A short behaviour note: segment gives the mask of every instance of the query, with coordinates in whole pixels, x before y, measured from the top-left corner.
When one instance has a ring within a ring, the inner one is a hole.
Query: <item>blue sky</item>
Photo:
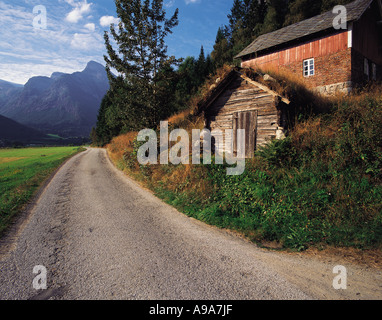
[[[113,0],[0,0],[0,79],[23,84],[31,77],[39,75],[50,76],[53,71],[68,72],[80,71],[84,69],[88,61],[93,60],[104,64],[103,56],[105,52],[103,36],[104,30],[108,30],[110,23],[115,21],[117,17]],[[179,7],[179,24],[167,39],[168,53],[177,57],[198,56],[202,44],[207,54],[212,51],[218,27],[227,23],[227,16],[232,6],[232,0],[164,0],[165,8],[168,15],[172,15],[175,9]],[[32,11],[37,6],[43,6],[46,10],[46,28],[41,28],[41,11]]]

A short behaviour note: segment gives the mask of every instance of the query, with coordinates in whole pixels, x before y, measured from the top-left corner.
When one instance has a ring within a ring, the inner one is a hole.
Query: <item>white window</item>
[[[304,77],[314,76],[315,72],[314,63],[314,59],[312,58],[313,59],[308,59],[303,61],[303,73]]]
[[[364,61],[364,73],[366,76],[368,81],[369,79],[369,64],[368,59],[365,58]]]
[[[377,79],[377,67],[375,63],[372,63],[372,80],[376,81]]]

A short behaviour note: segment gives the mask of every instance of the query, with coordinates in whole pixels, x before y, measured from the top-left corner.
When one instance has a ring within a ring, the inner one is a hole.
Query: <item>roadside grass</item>
[[[84,150],[82,147],[48,147],[44,148],[28,148],[6,149],[0,149],[0,236],[10,224],[15,216],[28,202],[45,180],[67,159],[75,154]]]

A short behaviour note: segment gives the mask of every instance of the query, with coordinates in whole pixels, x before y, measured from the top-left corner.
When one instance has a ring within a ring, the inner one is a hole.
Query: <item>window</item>
[[[369,64],[368,59],[365,58],[364,61],[364,73],[367,79],[368,81],[369,79]]]
[[[303,61],[303,71],[304,77],[314,76],[315,72],[314,67],[314,59],[312,58],[313,59],[308,59]]]
[[[375,63],[372,63],[372,80],[376,81],[377,79],[377,67]]]

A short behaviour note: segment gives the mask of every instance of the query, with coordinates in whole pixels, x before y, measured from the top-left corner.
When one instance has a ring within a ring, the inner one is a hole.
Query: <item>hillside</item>
[[[42,133],[36,130],[23,125],[13,120],[0,115],[0,140],[3,144],[8,143],[16,142],[26,144],[39,142],[44,141],[48,141],[48,137]]]
[[[311,247],[322,248],[329,246],[369,249],[382,247],[382,140],[382,86],[375,87],[347,97],[336,97],[329,100],[331,110],[299,119],[285,140],[277,140],[257,151],[255,158],[246,160],[245,172],[239,176],[226,176],[226,165],[138,165],[137,152],[140,145],[136,140],[137,133],[131,132],[114,138],[107,147],[110,157],[118,167],[150,189],[158,196],[188,215],[219,227],[236,230],[260,244],[273,243],[277,246],[297,250],[304,250]],[[183,128],[190,133],[193,128],[203,128],[203,119],[194,117],[190,110],[169,118],[170,128]],[[308,95],[305,89],[284,80],[280,82],[293,89],[295,96],[303,97],[314,107],[321,108],[322,99],[312,94]],[[207,83],[206,88],[212,83]]]
[[[88,137],[91,129],[95,125],[100,104],[103,97],[107,92],[109,85],[105,69],[101,64],[91,61],[82,72],[76,72],[72,74],[66,74],[57,72],[53,73],[51,77],[33,77],[20,89],[14,90],[5,95],[0,96],[0,114],[23,124],[39,130],[47,134],[56,134],[65,137],[81,136]]]

